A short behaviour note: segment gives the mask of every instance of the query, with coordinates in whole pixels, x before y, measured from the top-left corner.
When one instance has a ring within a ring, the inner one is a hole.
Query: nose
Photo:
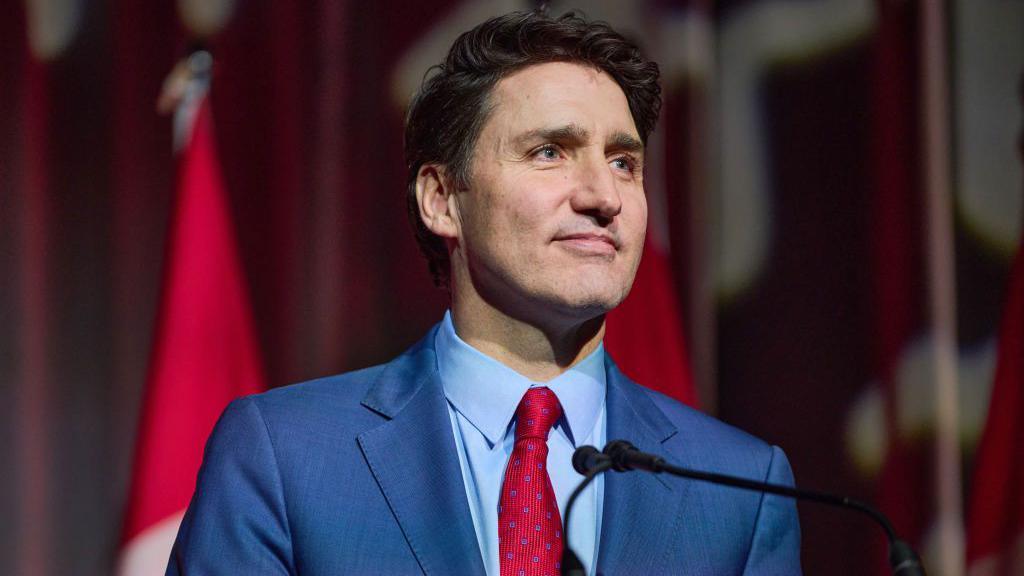
[[[590,158],[578,164],[576,189],[572,197],[571,205],[576,212],[595,217],[601,225],[605,225],[621,212],[622,203],[617,183],[610,167],[602,154],[600,158]]]

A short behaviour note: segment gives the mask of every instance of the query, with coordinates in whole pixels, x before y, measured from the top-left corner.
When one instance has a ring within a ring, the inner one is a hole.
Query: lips
[[[577,252],[600,255],[612,255],[619,249],[619,245],[611,235],[598,233],[574,233],[557,236],[554,240],[560,244]]]

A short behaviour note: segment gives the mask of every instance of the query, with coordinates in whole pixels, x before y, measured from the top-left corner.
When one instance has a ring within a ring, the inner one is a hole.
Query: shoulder
[[[360,432],[380,424],[382,419],[360,403],[386,364],[365,369],[281,387],[262,393],[239,398],[230,403],[223,412],[208,440],[204,458],[204,466],[214,466],[219,462],[235,459],[239,451],[262,445],[269,449],[262,457],[264,463],[273,462],[286,471],[292,469],[292,459],[305,457],[313,451],[323,451],[332,448],[350,456],[354,454],[354,439]]]
[[[788,475],[789,465],[781,450],[756,436],[660,393],[637,384],[613,367],[616,384],[636,399],[633,404],[650,404],[645,408],[641,408],[638,412],[646,424],[658,426],[665,431],[660,435],[668,437],[662,445],[667,457],[682,465],[704,470],[761,479],[771,474],[773,468],[784,468]],[[651,423],[662,418],[660,423]]]
[[[263,414],[280,414],[294,417],[305,416],[312,416],[318,413],[342,414],[359,407],[361,400],[368,392],[388,364],[382,364],[358,370],[319,378],[273,389],[263,393],[250,396],[242,400],[252,402]]]
[[[425,381],[436,371],[436,359],[433,343],[436,326],[405,352],[387,363],[279,387],[248,398],[263,413],[295,418],[329,416],[334,420],[342,420],[346,417],[366,416],[370,413],[387,414],[395,405],[416,394]]]
[[[644,392],[666,417],[678,427],[679,435],[694,441],[698,439],[713,442],[717,446],[725,446],[758,450],[763,450],[769,448],[768,443],[750,433],[656,391],[644,388]]]
[[[394,407],[417,393],[432,372],[437,370],[432,341],[433,329],[421,341],[389,362],[357,370],[284,386],[236,400],[225,412],[225,419],[234,411],[255,412],[273,433],[292,431],[298,436],[307,437],[311,434],[337,433],[343,431],[349,434],[379,424],[383,418],[390,417]]]

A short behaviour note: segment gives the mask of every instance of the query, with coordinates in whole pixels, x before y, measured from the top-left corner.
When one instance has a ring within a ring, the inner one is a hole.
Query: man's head
[[[641,166],[643,146],[657,119],[660,106],[657,65],[642,58],[636,48],[604,23],[591,23],[571,14],[555,19],[542,12],[516,13],[489,20],[458,38],[442,65],[436,67],[412,102],[406,122],[406,154],[408,165],[408,210],[417,238],[438,284],[448,284],[452,270],[451,252],[475,273],[487,275],[486,264],[514,264],[515,259],[543,274],[543,265],[567,265],[563,272],[572,276],[579,259],[596,275],[611,266],[627,279],[612,307],[628,292],[641,247],[646,218]],[[423,212],[422,198],[425,184],[451,204],[452,227],[438,226],[432,216]],[[553,244],[579,258],[567,261],[551,260],[530,239]],[[594,246],[565,235],[598,235],[605,239]],[[604,256],[587,251],[602,246],[615,249]],[[483,253],[482,266],[474,267],[471,252]],[[515,270],[498,280],[516,283]],[[493,254],[504,241],[504,254]],[[529,291],[542,287],[518,286]]]

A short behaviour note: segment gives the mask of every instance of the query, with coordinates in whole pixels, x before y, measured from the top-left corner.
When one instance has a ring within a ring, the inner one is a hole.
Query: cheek
[[[540,201],[534,202],[525,201],[518,203],[509,213],[513,215],[515,227],[515,234],[521,236],[535,237],[543,232],[543,228],[546,218],[550,218],[553,213],[553,207],[543,205]]]
[[[477,249],[491,252],[493,256],[504,259],[521,260],[531,250],[535,239],[543,234],[541,227],[544,208],[537,203],[521,195],[510,193],[490,196],[478,202],[474,207],[471,228],[477,241]]]
[[[543,234],[546,223],[553,220],[558,208],[555,194],[541,194],[532,192],[528,185],[513,189],[501,199],[501,204],[493,207],[495,215],[503,221],[501,225],[508,227],[506,231],[510,236],[526,237],[535,237],[539,234]],[[541,190],[541,187],[535,187],[531,190]]]
[[[646,198],[641,190],[640,194],[624,197],[623,217],[626,225],[629,229],[628,233],[641,239],[645,236],[648,214]]]

